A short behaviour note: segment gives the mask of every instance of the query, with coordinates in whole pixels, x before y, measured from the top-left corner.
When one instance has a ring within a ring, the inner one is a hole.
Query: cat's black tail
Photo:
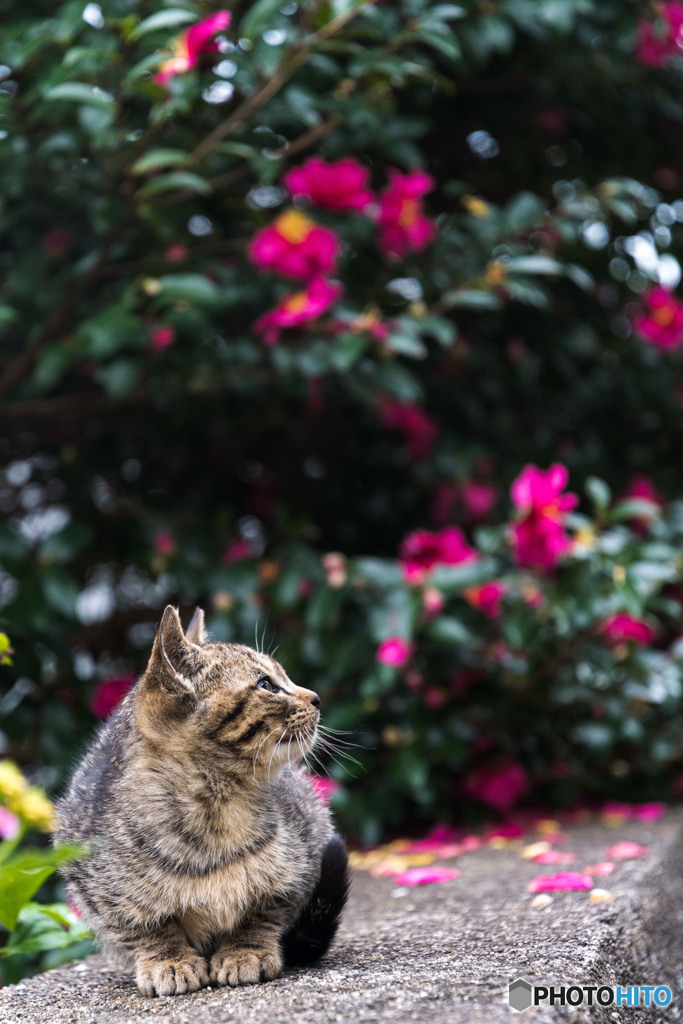
[[[319,959],[328,949],[338,928],[340,917],[348,895],[350,881],[347,855],[344,840],[336,833],[327,843],[323,851],[320,878],[310,900],[303,910],[299,918],[289,931],[284,934],[282,944],[284,959],[287,966],[310,964]]]

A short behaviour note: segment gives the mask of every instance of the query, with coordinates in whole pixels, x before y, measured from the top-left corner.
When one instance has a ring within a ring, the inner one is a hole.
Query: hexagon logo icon
[[[532,1004],[532,985],[523,979],[518,979],[514,982],[509,984],[509,1004],[511,1008],[519,1012],[529,1008]]]

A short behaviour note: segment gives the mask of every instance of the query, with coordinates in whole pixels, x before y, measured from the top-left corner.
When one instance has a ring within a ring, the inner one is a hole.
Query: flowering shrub
[[[0,728],[6,755],[51,792],[57,789],[97,720],[109,714],[144,666],[163,604],[204,605],[213,637],[273,647],[295,680],[318,690],[340,747],[317,752],[336,783],[327,790],[346,831],[368,842],[393,829],[591,800],[655,802],[683,792],[681,725],[683,334],[680,264],[683,220],[680,4],[629,5],[610,0],[441,4],[432,0],[223,7],[191,0],[109,0],[100,4],[6,0],[0,44],[0,327],[3,356],[0,367],[0,627],[11,635],[17,653],[0,644]],[[8,842],[20,813],[7,802],[0,818]]]

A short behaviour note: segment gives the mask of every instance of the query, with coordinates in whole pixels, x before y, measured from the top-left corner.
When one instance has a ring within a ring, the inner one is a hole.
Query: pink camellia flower
[[[648,822],[652,822],[658,820],[667,814],[668,808],[666,804],[662,802],[651,802],[638,805],[634,808],[634,818]]]
[[[653,67],[664,67],[672,57],[680,53],[683,48],[683,4],[674,0],[665,0],[656,5],[657,9],[656,20],[641,20],[638,25],[636,40],[636,56],[642,64]]]
[[[412,652],[412,646],[404,639],[397,636],[392,636],[382,642],[379,646],[376,653],[376,660],[382,664],[395,668],[403,667],[408,661]]]
[[[478,483],[474,481],[462,483],[460,487],[462,500],[469,517],[474,521],[479,521],[485,519],[498,501],[499,491],[495,485],[487,483]]]
[[[546,472],[531,464],[525,466],[512,485],[511,494],[513,502],[522,515],[522,519],[512,526],[512,535],[516,559],[521,566],[551,569],[572,544],[565,532],[565,515],[578,504],[578,497],[571,493],[562,493],[568,481],[568,472],[565,466],[555,463]]]
[[[447,695],[444,690],[434,686],[430,686],[425,689],[424,694],[424,702],[426,706],[432,710],[438,710],[443,707],[444,707],[447,702]]]
[[[383,424],[390,429],[398,430],[403,434],[406,442],[406,449],[409,457],[415,460],[419,460],[427,456],[438,433],[438,426],[425,411],[418,406],[407,402],[401,402],[392,398],[386,398],[381,401],[380,413]]]
[[[648,501],[653,505],[651,513],[645,512],[634,516],[630,521],[636,530],[641,533],[646,532],[657,513],[657,508],[662,509],[665,505],[665,500],[656,488],[651,478],[645,474],[638,474],[631,479],[624,494],[624,499],[636,499]]]
[[[622,841],[609,848],[606,855],[609,860],[619,861],[639,858],[647,854],[647,847],[631,841]]]
[[[369,170],[353,158],[346,158],[336,162],[328,163],[317,157],[313,157],[301,166],[291,170],[283,177],[283,183],[293,196],[303,196],[319,206],[339,211],[364,210],[374,197],[368,187]]]
[[[20,822],[19,818],[5,807],[0,806],[0,838],[4,840],[10,840],[16,838],[20,830]]]
[[[600,631],[608,640],[614,643],[622,643],[626,641],[631,641],[640,646],[645,646],[651,642],[655,635],[655,631],[646,621],[625,613],[621,613],[612,616],[603,622]]]
[[[168,246],[164,253],[165,259],[171,262],[178,262],[187,259],[188,255],[188,249],[183,243],[175,243]]]
[[[317,775],[310,775],[309,778],[316,795],[321,799],[323,803],[327,805],[335,794],[341,790],[340,784],[331,778]]]
[[[589,890],[593,888],[593,881],[591,876],[575,872],[564,872],[554,875],[537,876],[529,884],[529,891],[533,893],[559,891]]]
[[[683,303],[680,302],[666,289],[658,285],[651,288],[643,297],[646,303],[646,310],[634,318],[633,324],[635,332],[644,340],[662,350],[668,352],[680,349],[683,345]]]
[[[419,169],[404,175],[395,170],[389,170],[389,184],[380,198],[380,208],[378,220],[380,246],[386,255],[393,259],[401,258],[409,253],[422,251],[435,236],[436,230],[434,222],[423,214],[422,197],[434,188],[435,182],[431,176]]]
[[[437,589],[433,587],[427,587],[423,593],[423,605],[428,615],[437,615],[443,608],[445,601],[444,595]]]
[[[530,785],[528,776],[524,768],[516,763],[509,763],[504,765],[497,764],[480,767],[465,781],[465,789],[470,795],[502,812],[508,811],[528,790]]]
[[[523,828],[517,823],[513,822],[509,822],[488,831],[487,838],[489,842],[494,839],[516,840],[522,837],[524,833]]]
[[[227,29],[231,21],[231,14],[227,11],[220,11],[183,31],[176,39],[173,46],[174,56],[162,63],[158,71],[153,77],[154,81],[165,87],[174,76],[187,72],[196,66],[202,55],[218,51],[218,44],[213,40],[216,34]]]
[[[249,245],[249,257],[261,269],[274,271],[285,276],[306,281],[329,274],[334,270],[340,247],[339,236],[331,230],[320,226],[297,209],[288,209],[278,216],[273,223],[256,233]]]
[[[152,349],[156,351],[162,351],[169,347],[176,340],[176,332],[174,328],[168,325],[164,325],[156,328],[152,333],[150,339]]]
[[[155,554],[162,556],[169,556],[175,553],[177,547],[175,538],[171,532],[167,530],[162,530],[157,532],[154,538],[154,548]]]
[[[460,877],[460,873],[457,869],[435,865],[433,866],[411,868],[395,876],[393,881],[400,886],[414,886],[437,883],[441,883],[458,879]]]
[[[238,561],[251,557],[253,553],[252,548],[249,542],[242,538],[235,538],[228,546],[221,557],[221,560],[224,565],[230,565]]]
[[[504,583],[498,582],[493,582],[467,588],[464,592],[464,597],[473,607],[477,608],[485,615],[490,618],[496,618],[500,616],[502,599],[507,589]]]
[[[439,565],[455,565],[476,559],[477,552],[469,546],[463,533],[458,527],[448,526],[437,532],[432,532],[425,530],[417,530],[406,536],[402,542],[399,555],[406,580],[412,584],[418,584],[424,581],[432,569]]]
[[[71,243],[71,233],[68,228],[56,228],[44,234],[41,240],[41,245],[44,252],[49,256],[53,258],[59,257],[65,254]]]
[[[307,288],[298,292],[288,294],[279,301],[275,308],[262,315],[253,325],[254,329],[263,336],[264,343],[269,346],[276,345],[279,341],[283,330],[302,326],[316,320],[330,309],[343,292],[343,287],[320,278],[311,281]]]
[[[90,706],[93,713],[99,717],[107,717],[118,705],[135,683],[135,677],[131,674],[111,679],[100,681],[91,697]]]

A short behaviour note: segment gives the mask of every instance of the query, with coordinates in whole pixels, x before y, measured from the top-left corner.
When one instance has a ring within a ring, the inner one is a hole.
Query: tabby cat
[[[344,843],[334,831],[330,816],[298,762],[314,745],[321,701],[314,692],[294,685],[277,661],[245,646],[206,640],[203,614],[198,608],[185,635],[176,610],[169,606],[164,613],[145,673],[104,726],[75,773],[65,797],[59,802],[56,841],[85,841],[93,847],[89,856],[65,869],[70,894],[106,952],[133,966],[142,995],[171,995],[193,991],[209,984],[234,986],[275,979],[285,965],[314,962],[326,951],[335,933],[348,890],[348,868]]]

